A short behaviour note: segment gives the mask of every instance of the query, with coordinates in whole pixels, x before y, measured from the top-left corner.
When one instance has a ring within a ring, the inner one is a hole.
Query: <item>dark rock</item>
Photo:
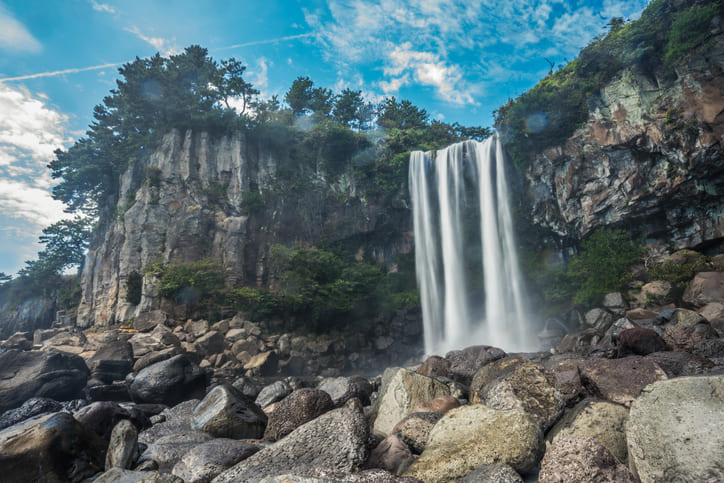
[[[379,468],[394,474],[400,474],[415,460],[408,446],[395,434],[391,434],[384,439],[379,444],[371,453],[368,460],[365,465],[368,468]]]
[[[76,419],[86,427],[105,440],[108,441],[114,427],[122,420],[126,419],[131,421],[139,431],[149,427],[151,423],[145,414],[141,411],[135,408],[133,404],[123,405],[115,402],[105,401],[92,403],[80,409],[73,414]]]
[[[393,433],[399,433],[401,439],[409,448],[414,454],[421,454],[425,448],[429,434],[435,424],[443,417],[443,413],[427,412],[416,412],[408,415],[393,429]]]
[[[316,468],[332,468],[348,473],[356,471],[366,459],[366,442],[368,438],[368,425],[364,416],[359,410],[346,407],[330,411],[298,428],[281,440],[246,459],[219,475],[213,482],[217,483],[232,482],[237,483],[258,481],[268,476],[299,472],[305,473]]]
[[[320,382],[317,388],[329,394],[337,407],[341,406],[349,400],[355,398],[359,399],[365,406],[370,404],[370,397],[372,393],[372,386],[367,379],[357,376],[353,377],[345,377],[327,378]]]
[[[698,324],[692,327],[677,325],[666,327],[663,337],[669,347],[676,351],[691,351],[695,345],[706,339],[712,339],[716,337],[708,323],[706,324]]]
[[[170,347],[157,351],[149,352],[137,359],[133,366],[133,371],[138,372],[147,367],[158,362],[169,359],[172,357],[181,353],[180,349],[176,347]]]
[[[567,405],[575,403],[579,398],[583,390],[583,385],[581,381],[578,369],[578,360],[565,360],[553,365],[550,369],[556,380],[556,386],[561,393],[563,400]]]
[[[0,343],[0,347],[6,350],[16,350],[25,351],[33,349],[33,334],[30,332],[17,332],[12,335],[6,340]]]
[[[88,398],[92,401],[115,401],[120,402],[131,401],[131,397],[125,382],[115,382],[117,383],[109,384],[93,385],[87,388],[87,392]]]
[[[579,362],[579,369],[582,382],[587,392],[593,396],[624,405],[628,407],[644,387],[654,382],[667,379],[666,373],[652,360],[639,356],[631,356],[625,358],[612,360],[606,359],[593,359]]]
[[[523,483],[524,480],[521,477],[513,468],[506,464],[490,464],[488,465],[483,465],[460,480],[460,483]]]
[[[585,436],[574,436],[556,441],[548,448],[541,462],[541,468],[538,481],[542,483],[582,481],[620,483],[637,483],[637,478],[602,445],[592,438]]]
[[[451,363],[450,361],[439,356],[434,356],[434,355],[427,358],[423,363],[416,371],[420,374],[432,377],[449,377]]]
[[[54,351],[17,351],[13,350],[0,354],[0,413],[21,406],[24,402],[32,397],[45,397],[61,401],[73,399],[80,397],[89,375],[88,369],[83,359],[75,355]]]
[[[177,433],[182,433],[191,431],[191,420],[193,411],[200,401],[197,399],[190,399],[173,407],[165,409],[153,418],[157,421],[151,427],[143,431],[139,435],[139,442],[147,445],[152,443],[162,437]]]
[[[259,393],[255,401],[256,404],[263,409],[267,407],[273,403],[281,400],[292,392],[292,389],[286,381],[278,381],[274,383],[264,387]]]
[[[168,317],[166,313],[160,310],[154,310],[152,311],[144,312],[135,317],[133,321],[133,328],[141,332],[146,332],[150,331],[160,324],[165,325],[168,319]]]
[[[192,415],[192,427],[201,431],[205,431],[216,437],[257,439],[262,437],[267,421],[267,416],[254,402],[232,387],[224,385],[220,385],[213,388],[206,396],[194,409]]]
[[[276,375],[279,365],[279,355],[274,351],[267,351],[253,356],[249,362],[244,365],[244,369],[265,377]]]
[[[57,412],[63,410],[63,405],[57,401],[47,398],[31,398],[23,403],[20,407],[4,412],[0,417],[0,429],[6,428],[32,417],[47,413]]]
[[[594,308],[584,314],[584,321],[587,326],[596,329],[600,333],[605,333],[614,321],[614,315],[608,311],[598,308]]]
[[[97,350],[95,354],[86,361],[89,369],[91,378],[96,379],[106,384],[110,384],[116,381],[123,381],[128,373],[131,372],[133,365],[133,353],[131,345],[126,342],[119,342],[117,341],[104,344]]]
[[[195,351],[202,356],[205,357],[223,352],[225,345],[224,336],[220,333],[216,331],[209,331],[197,338],[194,344]]]
[[[566,334],[560,343],[556,346],[555,351],[558,353],[571,353],[583,356],[589,356],[592,350],[592,346],[595,346],[603,337],[601,332],[594,328],[587,328],[587,329],[574,333]]]
[[[0,465],[3,481],[14,482],[79,482],[94,475],[103,470],[104,460],[105,442],[73,418],[69,413],[60,412],[33,417],[0,432]]]
[[[232,386],[246,396],[251,398],[255,400],[261,391],[262,387],[254,382],[250,379],[246,377],[239,377],[233,382]]]
[[[480,345],[482,346],[473,346],[460,350],[448,352],[445,357],[450,363],[450,372],[451,378],[466,385],[470,385],[472,379],[475,374],[482,366],[499,359],[505,357],[506,353],[501,349],[494,347]]]
[[[143,369],[133,378],[129,388],[132,398],[138,402],[159,403],[174,405],[187,399],[203,397],[207,382],[207,373],[183,355],[177,355],[170,359],[153,364]]]
[[[640,355],[644,356],[656,352],[666,350],[666,343],[654,330],[638,327],[625,330],[620,333],[617,340],[618,348],[618,357],[624,357],[628,355]]]
[[[283,399],[279,403],[269,417],[267,426],[264,435],[264,439],[275,441],[279,440],[303,424],[316,418],[335,407],[329,394],[319,389],[303,388],[294,391]]]
[[[138,471],[126,470],[119,468],[113,468],[99,475],[93,482],[96,483],[183,483],[183,480],[173,475],[160,473],[152,470],[144,471]]]
[[[652,353],[646,356],[662,368],[669,378],[673,377],[699,375],[705,373],[715,365],[711,360],[686,352],[665,351]]]
[[[691,352],[694,354],[711,360],[718,365],[724,364],[724,339],[720,338],[716,339],[701,340],[692,347]]]
[[[125,469],[130,469],[134,461],[138,456],[138,431],[135,425],[125,418],[115,425],[110,435],[108,449],[105,462],[105,469],[108,470],[114,467]]]
[[[212,439],[212,436],[207,433],[200,431],[190,430],[185,432],[176,433],[161,437],[151,443],[141,455],[139,460],[139,464],[148,460],[153,460],[158,466],[158,470],[163,473],[171,472],[174,466],[180,461],[184,454],[193,448]]]
[[[217,438],[198,445],[187,451],[173,468],[172,473],[185,481],[196,482],[209,482],[215,477],[222,472],[259,451],[259,447],[245,442],[223,438]]]

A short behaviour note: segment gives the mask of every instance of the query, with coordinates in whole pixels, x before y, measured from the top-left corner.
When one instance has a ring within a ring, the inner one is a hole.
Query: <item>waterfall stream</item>
[[[516,249],[502,147],[496,135],[482,142],[467,141],[450,146],[435,153],[413,152],[410,159],[409,182],[412,201],[416,254],[416,268],[422,306],[426,354],[443,354],[447,351],[477,344],[494,345],[509,351],[535,350],[536,342],[533,320],[527,309]]]

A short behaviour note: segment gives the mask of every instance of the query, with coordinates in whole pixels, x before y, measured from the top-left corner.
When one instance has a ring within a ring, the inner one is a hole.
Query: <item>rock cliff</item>
[[[572,244],[601,226],[618,226],[653,241],[661,241],[679,247],[702,247],[720,243],[724,236],[724,157],[722,151],[722,137],[724,133],[724,36],[719,26],[712,50],[693,56],[672,70],[645,73],[636,67],[623,70],[590,101],[588,122],[577,130],[564,144],[532,153],[525,173],[529,204],[528,209],[533,223],[550,230],[555,236]]]
[[[404,200],[367,196],[363,180],[350,169],[332,178],[319,171],[290,168],[293,160],[288,147],[270,140],[254,139],[242,132],[216,137],[204,132],[173,131],[164,136],[155,152],[146,159],[132,164],[122,177],[116,215],[89,250],[82,273],[82,298],[78,312],[78,325],[84,327],[125,321],[145,311],[161,307],[162,302],[157,295],[157,279],[152,275],[144,275],[141,302],[135,306],[126,300],[126,279],[132,272],[142,273],[150,263],[176,263],[211,258],[219,259],[227,270],[227,281],[260,287],[267,283],[267,263],[272,245],[279,244],[294,247],[303,247],[322,243],[343,245],[347,251],[392,268],[394,255],[411,251],[409,210]]]

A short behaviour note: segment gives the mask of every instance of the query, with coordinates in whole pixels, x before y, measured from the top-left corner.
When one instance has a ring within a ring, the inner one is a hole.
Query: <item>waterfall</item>
[[[496,135],[483,142],[468,141],[456,144],[434,153],[413,152],[410,159],[409,182],[412,201],[415,242],[415,260],[423,314],[426,354],[443,354],[449,350],[477,344],[498,346],[508,351],[534,350],[536,346],[535,331],[527,308],[516,249],[502,147]]]

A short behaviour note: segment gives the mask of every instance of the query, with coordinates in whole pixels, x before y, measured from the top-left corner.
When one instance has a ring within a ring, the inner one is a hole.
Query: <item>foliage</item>
[[[143,275],[137,271],[133,271],[127,275],[126,282],[126,301],[131,304],[137,305],[141,302],[142,294]]]
[[[334,99],[332,91],[326,88],[320,87],[315,87],[313,81],[308,77],[298,77],[292,84],[289,91],[285,94],[285,101],[290,107],[293,114],[297,116],[312,113],[322,116],[328,116],[332,110]]]
[[[710,258],[702,254],[695,252],[691,252],[682,258],[677,260],[668,260],[651,268],[648,272],[648,275],[651,280],[660,280],[670,282],[672,287],[671,295],[675,300],[680,301],[687,286],[697,273],[710,270],[709,264]]]
[[[241,208],[251,214],[255,214],[263,211],[265,207],[265,202],[262,194],[257,191],[243,191],[242,194]]]
[[[674,17],[668,36],[668,41],[665,49],[664,60],[667,64],[672,64],[680,59],[696,48],[702,46],[711,36],[711,23],[713,18],[716,14],[721,12],[722,6],[722,2],[713,2],[706,5],[694,5],[690,9],[677,13]]]

